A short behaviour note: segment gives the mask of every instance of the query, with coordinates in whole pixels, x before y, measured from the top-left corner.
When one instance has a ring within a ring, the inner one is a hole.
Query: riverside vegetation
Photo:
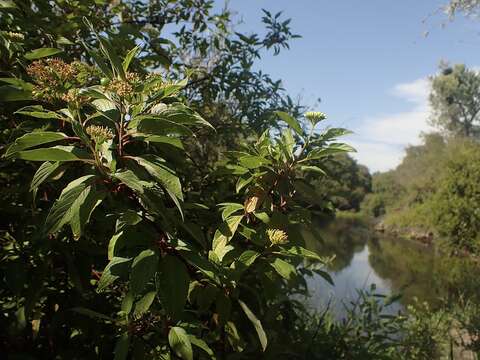
[[[1,55],[0,118],[2,157],[0,172],[2,214],[0,272],[0,346],[9,359],[75,358],[241,359],[272,358],[355,359],[430,359],[448,353],[454,339],[445,336],[452,327],[440,311],[433,314],[424,305],[414,308],[408,314],[388,315],[385,311],[395,298],[360,290],[358,302],[349,306],[344,322],[335,320],[328,309],[315,316],[295,296],[308,294],[305,277],[316,273],[328,283],[331,260],[307,249],[302,232],[312,224],[311,219],[332,216],[336,208],[358,210],[371,185],[370,174],[345,154],[354,149],[336,139],[349,131],[327,127],[324,113],[307,111],[285,94],[280,82],[253,68],[262,51],[281,52],[296,36],[281,15],[264,11],[265,37],[232,32],[231,15],[226,9],[215,13],[212,1],[182,1],[116,2],[106,0],[58,1],[0,1],[0,43]],[[469,311],[453,317],[474,339],[476,306],[469,305]],[[161,37],[169,25],[174,28],[169,37]]]

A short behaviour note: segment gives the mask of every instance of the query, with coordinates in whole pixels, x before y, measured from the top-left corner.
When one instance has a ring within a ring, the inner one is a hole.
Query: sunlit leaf
[[[304,133],[297,119],[296,119],[287,113],[285,112],[280,111],[276,111],[275,114],[282,120],[290,126],[298,135],[302,136],[305,134]]]
[[[8,147],[5,155],[8,157],[22,150],[48,143],[64,140],[67,136],[66,134],[59,132],[38,131],[34,132],[28,133],[16,139],[14,143]]]
[[[193,353],[191,344],[189,336],[183,328],[175,326],[170,329],[168,336],[169,345],[178,357],[184,360],[193,360]]]
[[[29,52],[24,55],[26,59],[30,60],[34,60],[45,57],[51,56],[62,52],[62,50],[54,48],[39,48]]]

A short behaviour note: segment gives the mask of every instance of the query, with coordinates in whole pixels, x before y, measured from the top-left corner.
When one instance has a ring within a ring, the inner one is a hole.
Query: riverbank
[[[327,284],[320,276],[306,277],[310,296],[306,301],[310,309],[321,314],[327,309],[337,330],[341,332],[358,329],[364,326],[363,312],[370,313],[374,319],[368,325],[372,329],[383,326],[394,328],[404,345],[414,342],[404,350],[413,356],[401,359],[452,359],[451,354],[455,360],[476,359],[473,350],[479,345],[480,317],[480,280],[477,275],[480,269],[471,259],[464,257],[448,257],[436,251],[435,247],[412,239],[374,230],[373,224],[363,214],[342,212],[334,221],[319,224],[318,228],[307,236],[309,246],[321,255],[328,256],[335,255],[335,260],[326,268],[333,278],[334,286]],[[400,294],[398,300],[385,306],[386,302]],[[344,322],[356,324],[350,328],[342,326]],[[419,352],[426,356],[418,356]]]

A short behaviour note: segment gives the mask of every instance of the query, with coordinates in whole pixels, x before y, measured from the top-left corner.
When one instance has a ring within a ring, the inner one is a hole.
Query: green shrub
[[[477,143],[465,140],[463,143],[455,144],[444,166],[443,173],[438,184],[438,189],[433,198],[430,207],[435,217],[435,226],[445,239],[448,246],[453,250],[465,250],[473,252],[480,252],[480,210],[479,206],[480,200],[480,147]]]
[[[333,129],[314,132],[315,126],[326,117],[320,113],[310,113],[301,121],[281,111],[275,114],[283,122],[281,132],[265,130],[259,137],[224,155],[224,159],[209,176],[223,183],[224,191],[215,194],[224,201],[211,205],[210,192],[191,192],[189,175],[192,164],[184,143],[195,142],[195,132],[208,127],[214,137],[214,128],[198,113],[189,107],[181,94],[188,80],[173,81],[157,74],[141,74],[129,71],[129,65],[141,49],[135,46],[123,59],[118,56],[109,38],[96,34],[100,49],[87,48],[96,62],[95,66],[49,58],[35,61],[28,67],[29,82],[16,78],[5,80],[20,86],[25,100],[30,97],[31,104],[19,108],[15,113],[21,133],[6,150],[5,155],[9,162],[41,162],[30,185],[32,195],[42,194],[43,207],[33,208],[33,218],[41,221],[29,227],[25,238],[15,238],[6,231],[2,240],[1,326],[7,330],[5,345],[11,355],[25,350],[38,357],[54,354],[60,357],[105,358],[126,359],[130,353],[134,358],[210,358],[236,353],[243,357],[273,357],[289,346],[291,340],[283,329],[295,312],[295,304],[289,300],[292,294],[306,292],[303,275],[309,265],[323,266],[324,259],[304,248],[303,239],[295,229],[298,224],[309,224],[309,207],[317,203],[306,174],[322,172],[317,165],[332,155],[352,151],[351,146],[334,141],[345,131]],[[8,86],[4,91],[14,93],[20,90]]]

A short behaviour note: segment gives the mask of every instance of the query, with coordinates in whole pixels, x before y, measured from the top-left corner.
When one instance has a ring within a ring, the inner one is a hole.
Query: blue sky
[[[244,20],[235,27],[244,32],[263,32],[261,7],[273,12],[283,10],[286,17],[292,18],[291,28],[303,38],[291,41],[291,49],[276,56],[266,54],[258,66],[280,80],[293,98],[300,94],[305,104],[314,105],[317,97],[323,100],[315,109],[327,113],[331,125],[347,127],[356,133],[347,140],[358,149],[357,159],[374,171],[391,169],[400,162],[405,145],[419,143],[419,133],[428,129],[428,84],[427,77],[435,72],[441,59],[464,63],[470,66],[480,65],[478,46],[480,45],[480,22],[459,17],[451,23],[438,10],[447,0],[279,0],[229,0],[229,7],[237,12],[237,19]]]

